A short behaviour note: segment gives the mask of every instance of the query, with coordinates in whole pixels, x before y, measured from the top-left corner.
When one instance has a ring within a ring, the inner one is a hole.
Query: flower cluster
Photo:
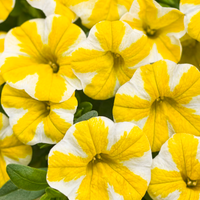
[[[153,200],[198,200],[200,196],[200,63],[199,55],[200,45],[200,2],[196,0],[181,0],[179,8],[163,7],[154,0],[40,0],[27,0],[31,9],[41,9],[46,17],[28,20],[17,27],[12,28],[7,32],[0,32],[0,76],[2,113],[0,113],[0,178],[0,188],[7,182],[12,175],[6,173],[6,166],[13,164],[29,165],[34,147],[41,145],[51,147],[48,153],[47,176],[45,180],[58,196],[62,193],[71,200],[142,200],[147,191]],[[5,21],[15,4],[15,0],[0,0],[0,23]],[[102,116],[91,116],[91,107],[96,105]],[[48,199],[48,189],[45,195],[40,199]],[[108,115],[109,108],[113,114]],[[113,101],[106,107],[106,103]]]

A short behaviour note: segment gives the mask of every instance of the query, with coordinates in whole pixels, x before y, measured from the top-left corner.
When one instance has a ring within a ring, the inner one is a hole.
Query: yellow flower
[[[68,129],[73,123],[74,114],[76,110],[77,105],[77,101],[74,95],[69,99],[61,103],[54,103],[46,101],[39,101],[31,97],[22,90],[18,90],[10,87],[9,85],[5,85],[2,92],[2,98],[1,96],[2,105],[6,113],[8,114],[11,126],[17,138],[21,141],[26,144],[33,145],[37,143],[48,143],[53,144],[58,142],[61,140]]]
[[[87,39],[83,42],[78,47],[72,54],[72,65],[74,72],[81,81],[83,88],[85,94],[94,99],[107,99],[114,96],[117,90],[121,85],[130,80],[136,69],[140,66],[149,63],[148,57],[149,53],[149,48],[145,46],[147,39],[147,37],[142,33],[140,31],[134,30],[126,23],[121,21],[103,21],[95,25],[91,30]]]
[[[1,113],[0,114],[0,178],[0,187],[1,187],[9,180],[9,176],[7,174],[6,169],[6,165],[13,163],[18,164],[26,165],[31,161],[32,155],[32,148],[29,146],[22,144],[16,137],[13,133],[13,132],[10,125],[9,126],[9,121],[7,117]]]
[[[23,89],[32,97],[42,101],[49,101],[57,103],[64,101],[70,98],[75,89],[82,89],[79,81],[72,71],[71,66],[71,54],[75,47],[83,40],[85,40],[85,34],[79,27],[71,23],[69,19],[63,16],[52,15],[45,19],[37,19],[26,22],[21,26],[15,28],[8,32],[5,42],[5,50],[1,56],[0,63],[2,76],[9,85],[17,89]]]
[[[154,64],[149,64],[141,67],[136,71],[131,80],[122,86],[118,91],[115,98],[113,113],[116,122],[129,121],[133,122],[143,129],[144,132],[147,136],[150,142],[153,152],[158,151],[164,143],[173,133],[188,132],[192,134],[200,136],[200,114],[199,110],[200,104],[200,73],[197,68],[188,64],[184,64],[176,65],[174,62],[165,60],[155,62]]]
[[[188,35],[194,39],[198,40],[200,43],[200,22],[199,24],[200,16],[200,1],[198,0],[181,0],[180,3],[180,9],[185,15],[185,19],[187,31]]]
[[[55,14],[64,15],[69,17],[73,19],[75,19],[75,14],[74,15],[72,11],[74,11],[74,13],[81,18],[83,25],[89,28],[90,28],[97,23],[103,20],[108,20],[110,21],[119,20],[121,16],[129,10],[133,1],[134,0],[125,0],[127,1],[121,0],[47,0],[27,0],[31,5],[37,8],[42,9],[47,16],[51,14]]]
[[[183,133],[174,134],[162,147],[160,152],[157,157],[153,160],[152,171],[152,176],[148,191],[151,197],[155,200],[199,200],[200,194],[200,147],[199,149],[200,142],[200,138],[189,134]]]
[[[181,59],[179,63],[187,63],[191,64],[195,66],[200,70],[200,42],[192,38],[187,34],[185,36],[181,38],[182,48],[182,54]]]
[[[61,15],[66,16],[72,21],[75,21],[77,19],[76,14],[69,8],[69,4],[70,6],[74,0],[27,0],[28,3],[32,6],[36,8],[40,9],[44,12],[46,16],[48,16],[52,14],[57,14]],[[77,0],[79,1],[81,0]]]
[[[184,14],[178,10],[173,8],[165,8],[159,5],[156,1],[152,0],[134,0],[129,12],[122,16],[121,20],[126,22],[134,29],[142,31],[148,38],[147,42],[151,49],[150,62],[154,62],[163,59],[168,59],[177,62],[180,60],[181,54],[181,46],[179,38],[183,36],[185,32],[184,21]]]
[[[86,121],[84,121],[76,124],[70,128],[61,142],[60,142],[51,149],[49,156],[48,164],[47,180],[50,186],[62,192],[71,200],[98,200],[121,199],[128,200],[132,199],[137,200],[141,200],[147,189],[150,179],[150,170],[152,161],[150,148],[148,140],[139,127],[138,127],[132,123],[127,122],[115,124],[107,118],[103,117],[96,117]]]
[[[4,49],[4,44],[6,33],[7,32],[4,32],[0,31],[0,58],[2,53],[3,53]],[[0,75],[0,85],[1,85],[5,82],[1,74]]]
[[[6,21],[6,19],[14,7],[15,3],[15,0],[0,0],[0,11],[1,9],[0,14],[0,23],[4,21],[5,19]]]

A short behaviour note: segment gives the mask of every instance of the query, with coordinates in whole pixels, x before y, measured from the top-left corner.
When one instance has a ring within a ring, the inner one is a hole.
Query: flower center
[[[57,73],[59,71],[59,67],[61,67],[55,62],[49,61],[49,63],[48,63],[53,70],[53,73]]]
[[[161,102],[166,98],[162,96],[159,96],[156,100],[156,101]]]
[[[93,157],[92,162],[95,163],[93,162],[98,161],[102,160],[101,154],[97,154]]]
[[[193,187],[197,186],[197,180],[192,180],[188,178],[187,179],[187,183],[186,181],[187,187]]]
[[[120,54],[111,52],[113,57],[114,64],[113,65],[114,68],[118,68],[123,66],[124,64],[124,60]]]
[[[150,26],[146,26],[145,30],[146,34],[146,35],[152,37],[150,36],[155,36],[157,30],[155,29],[151,29]]]
[[[51,108],[50,104],[51,103],[47,101],[43,102],[45,103],[46,109],[49,114]]]

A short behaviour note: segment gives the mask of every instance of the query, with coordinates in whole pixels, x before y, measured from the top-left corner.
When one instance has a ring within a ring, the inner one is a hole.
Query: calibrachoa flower
[[[72,1],[73,0],[27,0],[28,3],[32,6],[36,8],[40,9],[44,12],[46,16],[48,16],[52,14],[57,14],[61,15],[66,16],[72,21],[73,21],[77,18],[76,15],[69,7],[71,4],[73,5],[74,0]],[[77,1],[81,2],[80,1],[80,0]],[[75,0],[76,1],[78,0]]]
[[[45,19],[37,19],[26,22],[21,26],[15,28],[8,32],[5,41],[5,50],[1,56],[0,63],[2,76],[8,84],[17,89],[23,89],[31,96],[39,100],[55,102],[56,103],[64,101],[71,97],[75,89],[81,89],[80,83],[76,76],[73,73],[71,67],[71,54],[77,44],[84,40],[86,36],[82,30],[77,26],[71,23],[69,19],[63,16],[52,15]]]
[[[5,19],[6,21],[6,19],[14,7],[15,3],[15,0],[0,0],[0,11],[1,9],[0,16],[0,23],[4,21]]]
[[[4,44],[6,33],[7,32],[4,32],[0,31],[0,55],[3,53],[4,49]]]
[[[137,30],[133,30],[129,25],[124,22],[120,21],[116,21],[112,22],[108,21],[103,21],[95,25],[91,30],[87,39],[79,45],[77,50],[72,53],[72,65],[74,72],[81,81],[83,88],[85,94],[94,99],[107,99],[114,96],[117,90],[121,85],[130,80],[136,69],[143,64],[147,64],[148,60],[149,48],[145,46],[147,41],[147,37],[143,34]]]
[[[6,169],[6,165],[13,163],[26,165],[30,162],[32,155],[32,149],[31,147],[20,142],[13,133],[13,132],[10,125],[9,126],[9,121],[7,117],[1,113],[0,114],[0,178],[0,187],[1,187],[9,180],[9,176],[7,174]]]
[[[178,134],[174,134],[162,147],[160,152],[157,157],[153,160],[152,171],[152,176],[148,191],[153,200],[199,200],[200,194],[200,147],[199,149],[200,142],[200,138],[189,134],[183,133]]]
[[[200,1],[198,0],[181,0],[180,3],[180,10],[185,14],[185,18],[187,33],[193,38],[199,41],[200,43],[200,26],[199,22],[200,16]]]
[[[140,200],[146,192],[150,179],[150,171],[152,159],[151,156],[151,152],[148,140],[139,127],[129,122],[114,124],[110,119],[103,117],[96,117],[89,120],[78,123],[72,126],[67,132],[63,140],[52,148],[49,155],[48,165],[47,180],[50,186],[62,192],[71,200],[84,200],[88,199],[93,200],[122,199],[127,200],[131,199]]]
[[[148,38],[147,42],[151,49],[151,53],[150,62],[154,62],[163,59],[168,59],[177,62],[180,60],[181,54],[181,45],[179,39],[183,36],[185,32],[184,21],[184,14],[178,10],[173,8],[165,8],[159,5],[156,1],[152,0],[134,0],[129,12],[124,15],[121,19],[129,24],[134,29],[142,31]]]
[[[77,101],[74,95],[69,99],[61,103],[54,103],[46,101],[39,101],[31,97],[22,90],[18,90],[10,87],[9,85],[5,85],[2,92],[2,105],[9,117],[10,123],[15,134],[19,140],[26,144],[33,145],[37,143],[56,143],[61,140],[68,129],[73,123],[74,114],[76,110],[77,105]]]
[[[182,54],[181,59],[179,63],[187,63],[191,64],[195,66],[200,70],[200,42],[192,38],[187,34],[185,36],[181,38],[182,48]]]
[[[4,44],[6,33],[7,32],[4,32],[0,31],[0,57],[3,52],[4,50]],[[4,81],[2,76],[1,75],[0,73],[0,85],[1,85],[6,81]]]
[[[127,1],[119,0],[82,0],[47,0],[49,1],[43,0],[27,0],[31,5],[44,11],[46,15],[53,14],[53,13],[68,16],[75,19],[75,18],[72,13],[72,10],[81,18],[83,25],[89,28],[90,28],[97,23],[103,20],[108,20],[110,21],[119,20],[121,16],[125,13],[129,11],[130,8],[133,1],[134,0],[125,0]]]
[[[199,111],[200,101],[199,97],[200,93],[200,73],[196,67],[188,64],[184,64],[176,65],[174,62],[165,60],[155,62],[154,64],[149,64],[141,67],[136,71],[131,80],[122,86],[117,92],[115,99],[113,111],[114,118],[116,122],[129,121],[136,123],[141,128],[147,136],[150,142],[153,151],[159,151],[161,147],[164,143],[173,133],[188,132],[192,134],[200,136],[200,113]]]

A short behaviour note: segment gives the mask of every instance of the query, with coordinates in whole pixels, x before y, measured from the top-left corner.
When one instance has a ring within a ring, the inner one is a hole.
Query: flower
[[[77,44],[84,40],[86,36],[82,30],[77,26],[71,23],[69,19],[63,16],[52,15],[44,19],[36,19],[25,22],[22,26],[15,28],[8,32],[5,41],[5,49],[1,57],[0,63],[2,76],[9,85],[17,89],[23,89],[33,98],[43,101],[49,101],[57,103],[69,99],[73,93],[75,89],[82,89],[79,81],[72,71],[71,66],[71,54]]]
[[[161,147],[173,133],[189,132],[200,137],[200,114],[199,109],[200,105],[200,101],[199,97],[200,93],[200,73],[196,67],[188,64],[182,64],[176,65],[174,62],[166,60],[161,60],[151,64],[149,64],[141,67],[136,71],[131,80],[119,88],[115,98],[113,111],[113,115],[116,122],[130,121],[138,125],[142,129],[149,139],[151,146],[153,152],[159,151]]]
[[[179,63],[187,63],[191,64],[195,66],[200,70],[200,42],[192,38],[187,34],[185,36],[181,38],[182,48],[183,48],[182,53],[181,59]]]
[[[47,16],[51,14],[55,14],[64,15],[69,17],[73,19],[75,19],[75,14],[74,15],[72,11],[74,11],[74,13],[81,18],[83,25],[87,27],[87,28],[91,28],[97,23],[101,21],[106,20],[110,21],[119,20],[121,16],[129,10],[133,1],[134,0],[128,0],[124,1],[120,0],[108,0],[110,1],[104,0],[71,0],[48,0],[48,2],[44,0],[27,0],[31,5],[37,8],[42,9]]]
[[[4,44],[6,33],[7,32],[4,32],[0,31],[0,57],[3,52],[4,50]],[[1,74],[0,76],[0,85],[1,85],[5,82]]]
[[[9,121],[7,117],[4,114],[0,113],[0,178],[0,187],[1,187],[9,180],[9,176],[7,174],[6,169],[6,165],[13,163],[18,164],[26,165],[31,161],[32,155],[32,148],[29,146],[22,144],[16,137],[13,133],[13,132],[10,125],[9,126]]]
[[[26,144],[33,145],[37,143],[48,143],[53,144],[58,142],[61,140],[68,129],[73,123],[74,114],[76,110],[77,105],[77,101],[74,95],[69,99],[61,103],[56,103],[45,101],[39,101],[31,97],[22,90],[18,90],[13,88],[8,85],[5,85],[2,92],[2,98],[1,96],[2,105],[6,113],[8,114],[11,126],[17,138],[22,142]]]
[[[34,7],[42,10],[45,14],[47,16],[54,14],[58,14],[61,15],[66,16],[72,21],[74,21],[77,17],[75,13],[69,8],[70,2],[72,0],[47,0],[27,0],[27,1],[30,5]]]
[[[147,64],[148,60],[149,48],[145,46],[147,39],[145,35],[140,32],[136,30],[132,30],[130,26],[124,22],[120,21],[103,21],[95,25],[91,30],[87,39],[78,46],[76,50],[72,54],[72,66],[75,74],[81,81],[83,89],[85,94],[94,99],[107,99],[114,96],[117,89],[131,78],[137,68],[143,64]]]
[[[161,150],[158,155],[154,158],[152,168],[152,176],[148,191],[151,197],[155,200],[173,200],[177,199],[182,200],[199,200],[200,192],[200,156],[199,158],[200,152],[199,146],[200,142],[200,138],[192,135],[184,133],[175,134],[162,146]]]
[[[143,32],[148,38],[147,44],[150,46],[151,50],[150,62],[154,62],[163,59],[168,59],[177,62],[180,60],[181,54],[181,45],[179,39],[183,36],[185,32],[184,21],[184,14],[178,10],[173,8],[165,8],[159,5],[156,1],[152,0],[134,0],[129,12],[123,15],[121,19],[129,24],[132,28]]]
[[[181,0],[180,3],[180,9],[185,15],[185,20],[187,32],[191,38],[198,40],[200,43],[200,26],[199,22],[200,16],[200,2],[197,0]]]
[[[2,52],[3,54],[4,48],[4,44],[6,33],[7,32],[4,32],[0,31],[0,56]]]
[[[15,0],[1,0],[0,3],[1,12],[0,13],[0,23],[6,20],[6,19],[14,7],[15,3]]]
[[[145,193],[150,179],[150,169],[152,161],[149,143],[146,137],[142,132],[141,129],[132,123],[127,122],[115,124],[109,119],[104,117],[96,117],[86,121],[80,122],[72,126],[67,132],[64,138],[52,148],[49,154],[48,163],[47,181],[50,186],[58,190],[67,196],[71,200],[84,200],[89,199],[93,200],[108,199],[129,199],[140,200]]]

